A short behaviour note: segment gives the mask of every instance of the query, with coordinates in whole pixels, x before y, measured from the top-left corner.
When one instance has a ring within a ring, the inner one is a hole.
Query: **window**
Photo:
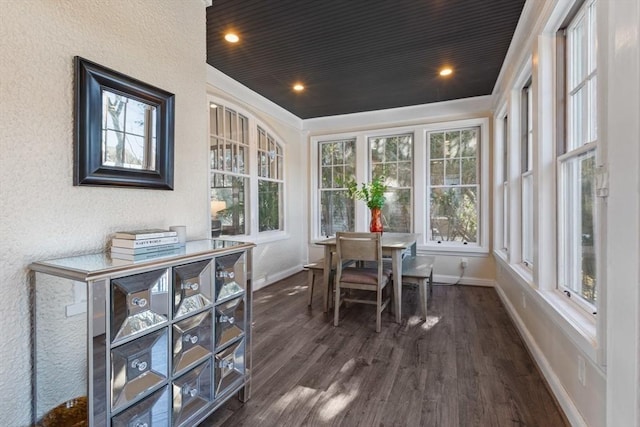
[[[344,140],[319,142],[319,155],[320,165],[319,172],[320,216],[320,235],[325,236],[331,236],[340,231],[355,231],[355,201],[347,196],[346,182],[355,177],[356,169],[356,139],[351,139]]]
[[[369,146],[371,170],[371,178],[384,176],[389,191],[385,192],[386,201],[382,210],[384,231],[393,232],[412,232],[412,209],[413,205],[412,194],[413,184],[412,180],[413,172],[413,134],[399,135],[369,138]]]
[[[522,261],[525,266],[532,268],[533,264],[533,156],[533,117],[531,83],[530,82],[522,89],[522,116],[521,127],[522,131],[521,148],[521,172],[522,194],[521,218],[522,224]]]
[[[235,111],[210,102],[210,136],[211,198],[212,230],[218,231],[223,235],[242,235],[248,232],[245,225],[247,204],[247,191],[249,184],[249,174],[247,162],[249,146],[248,119]]]
[[[278,230],[283,230],[282,198],[283,194],[283,151],[281,145],[270,135],[263,128],[257,127],[258,139],[257,160],[258,164],[258,226],[259,232]]]
[[[595,1],[591,0],[584,4],[570,22],[566,30],[566,74],[564,83],[566,99],[566,138],[558,155],[559,255],[558,281],[561,290],[593,309],[597,298],[596,267],[596,253],[594,244],[596,240],[595,203],[595,193],[594,182],[597,150],[596,55],[596,12]]]
[[[466,244],[479,242],[479,165],[478,160],[480,127],[457,129],[428,133],[429,186],[429,240],[436,243],[451,242]]]
[[[509,126],[508,116],[505,115],[503,122],[502,157],[502,249],[506,252],[508,252],[509,244],[509,175],[508,171],[509,135]]]

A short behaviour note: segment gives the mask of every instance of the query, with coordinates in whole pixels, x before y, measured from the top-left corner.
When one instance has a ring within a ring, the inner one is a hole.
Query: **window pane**
[[[282,230],[282,217],[281,213],[282,199],[282,183],[262,180],[258,180],[258,227],[260,232],[278,230]]]
[[[413,178],[413,134],[405,134],[373,138],[369,138],[369,147],[371,162],[371,178],[384,177],[388,190],[385,194],[386,200],[382,210],[382,215],[384,230],[392,232],[411,232],[413,222],[412,216]]]
[[[211,197],[212,201],[219,202],[213,215],[212,219],[221,221],[222,230],[220,234],[230,236],[234,235],[245,234],[246,202],[245,198],[246,194],[245,188],[248,188],[248,179],[218,173],[212,174]]]
[[[451,158],[460,157],[460,131],[455,131],[453,132],[445,132],[445,151],[446,157]]]
[[[431,185],[444,185],[444,160],[436,160],[435,161],[431,161],[430,166]]]
[[[461,157],[476,157],[477,147],[477,131],[474,129],[466,129],[461,132]]]
[[[477,181],[477,173],[476,168],[477,164],[475,158],[466,158],[461,160],[461,167],[462,183],[463,185],[468,184],[475,184]]]
[[[440,132],[441,133],[434,133],[430,134],[430,159],[440,159],[444,158],[444,133]]]
[[[529,266],[533,266],[533,175],[529,173],[523,176],[522,205],[522,256],[523,261],[527,263]]]
[[[436,188],[431,190],[430,211],[431,235],[432,240],[439,241],[477,242],[477,226],[478,222],[477,201],[477,187],[460,187],[458,188]]]
[[[386,201],[382,210],[382,217],[384,230],[390,232],[411,232],[412,215],[411,212],[413,204],[411,199],[412,193],[410,189],[398,189],[385,192]]]
[[[428,206],[430,227],[429,240],[440,243],[445,242],[478,243],[478,230],[477,226],[479,214],[477,210],[478,184],[478,161],[477,154],[479,150],[479,128],[467,128],[469,129],[451,130],[443,132],[433,132],[428,135],[431,155],[444,155],[444,160],[430,158],[430,180],[428,184],[429,198]],[[440,151],[442,143],[445,150]]]
[[[412,162],[402,162],[398,164],[398,187],[412,187]]]
[[[345,182],[355,177],[355,140],[345,140],[343,141],[322,142],[319,144],[321,169],[320,190],[320,233],[324,236],[334,235],[338,231],[354,231],[354,200],[347,198],[347,192],[345,188]]]
[[[594,304],[597,296],[596,285],[596,261],[594,244],[595,238],[594,218],[595,200],[594,180],[595,170],[595,151],[592,150],[582,155],[571,158],[563,162],[561,166],[561,186],[562,196],[560,200],[561,208],[561,248],[560,259],[562,275],[560,279],[563,286],[584,298],[587,302]]]
[[[445,166],[445,185],[457,185],[461,183],[460,176],[460,166],[461,162],[457,159],[452,160],[447,160]]]
[[[384,162],[385,143],[383,139],[374,138],[370,140],[370,144],[371,160],[372,162],[377,163]]]
[[[393,162],[397,161],[397,138],[391,137],[393,138],[387,138],[385,145],[385,162]]]
[[[336,190],[334,191],[321,191],[321,229],[320,231],[322,236],[331,236],[340,231],[355,231],[354,220],[354,200],[347,197],[347,190]]]

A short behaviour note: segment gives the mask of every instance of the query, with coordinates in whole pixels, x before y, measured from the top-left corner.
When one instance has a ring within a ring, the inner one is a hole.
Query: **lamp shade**
[[[212,200],[211,203],[211,213],[212,217],[217,217],[218,212],[226,209],[226,202],[222,200]]]

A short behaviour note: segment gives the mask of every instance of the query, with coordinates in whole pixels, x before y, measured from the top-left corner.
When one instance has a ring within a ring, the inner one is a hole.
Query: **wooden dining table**
[[[402,264],[403,254],[407,252],[414,256],[416,255],[416,244],[420,235],[412,233],[399,233],[383,232],[381,241],[383,256],[391,257],[392,265],[395,316],[397,324],[401,322],[402,280]],[[316,242],[316,244],[324,246],[324,255],[323,292],[324,312],[328,312],[329,308],[329,303],[330,275],[332,263],[332,256],[336,256],[336,238],[332,237],[327,239]]]

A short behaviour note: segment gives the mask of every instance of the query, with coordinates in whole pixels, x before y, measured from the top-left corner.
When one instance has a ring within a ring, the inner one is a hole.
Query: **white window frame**
[[[490,186],[489,179],[489,144],[490,146],[488,119],[484,118],[452,121],[428,125],[423,128],[425,145],[422,158],[425,163],[425,196],[426,210],[423,222],[424,226],[422,232],[424,249],[428,251],[485,253],[489,252],[489,190]],[[472,128],[479,127],[479,149],[477,153],[478,163],[478,190],[479,194],[478,201],[478,237],[477,242],[464,244],[460,242],[444,242],[430,241],[427,236],[430,229],[429,219],[430,199],[431,195],[429,189],[430,166],[429,159],[429,146],[428,133],[451,130]]]
[[[248,216],[245,222],[245,235],[221,236],[220,239],[225,239],[250,242],[258,244],[287,239],[289,235],[287,184],[287,146],[286,141],[252,113],[224,99],[211,95],[207,95],[207,109],[213,103],[219,106],[223,106],[237,112],[248,119],[247,125],[249,134],[248,145],[248,153],[246,159],[248,166],[248,173],[241,176],[249,178],[249,184],[247,189],[246,202],[248,206],[245,210]],[[258,126],[274,138],[279,143],[282,150],[283,163],[282,180],[282,205],[281,209],[283,225],[281,230],[274,230],[259,232],[258,217],[258,161]],[[212,170],[209,163],[209,182],[216,171]]]
[[[422,235],[417,243],[417,249],[422,252],[445,253],[452,255],[459,254],[489,254],[490,231],[489,222],[490,201],[489,196],[491,185],[489,177],[490,152],[489,117],[474,118],[380,129],[310,135],[309,156],[311,169],[310,190],[311,195],[310,214],[311,225],[309,229],[311,243],[327,238],[320,234],[320,220],[319,211],[320,195],[318,189],[319,169],[318,146],[320,141],[332,141],[356,138],[356,182],[369,182],[370,173],[369,169],[368,138],[413,133],[413,213],[414,233]],[[476,245],[448,245],[428,244],[426,240],[428,211],[428,207],[419,200],[427,196],[427,184],[428,174],[426,137],[428,132],[470,127],[480,127],[479,171],[478,176],[480,182],[479,191],[479,238]],[[370,212],[362,201],[355,204],[355,228],[359,231],[365,231],[369,229]]]
[[[415,202],[415,172],[415,136],[413,132],[405,132],[403,133],[397,133],[382,135],[371,135],[367,137],[367,165],[368,177],[367,182],[371,182],[373,178],[373,166],[371,146],[372,140],[379,138],[389,138],[409,136],[411,140],[411,186],[395,187],[387,186],[391,191],[396,190],[410,190],[410,201],[411,210],[410,215],[411,215],[408,233],[412,233],[414,229],[415,220],[413,207]],[[390,164],[394,162],[383,162],[383,164]],[[394,163],[398,164],[397,159]]]
[[[566,51],[564,86],[565,90],[566,134],[565,149],[558,155],[556,165],[558,204],[558,238],[557,242],[558,250],[557,291],[568,297],[581,308],[588,312],[593,313],[597,312],[598,298],[593,304],[584,298],[569,285],[565,284],[568,269],[577,269],[578,260],[574,257],[567,259],[562,259],[567,250],[567,232],[564,217],[567,207],[567,201],[570,197],[572,204],[577,203],[578,192],[568,191],[562,171],[564,165],[582,156],[593,152],[596,168],[599,163],[599,151],[597,135],[597,67],[594,49],[597,29],[595,21],[590,29],[588,22],[585,28],[587,32],[587,55],[584,66],[588,67],[585,77],[577,82],[573,80],[573,63],[570,59],[573,54],[571,39],[572,35],[571,30],[583,19],[588,20],[594,18],[590,12],[596,12],[596,0],[587,0],[572,18],[566,30],[565,45]],[[580,89],[587,87],[587,95],[586,105],[583,104],[582,113],[589,112],[582,117],[581,132],[587,139],[583,141],[574,141],[572,114],[572,95]],[[599,236],[599,223],[597,215],[597,197],[594,197],[593,236],[595,256],[596,274],[596,280],[601,276],[597,270],[599,266],[598,242]],[[575,174],[570,180],[575,183],[579,183],[579,177]],[[578,227],[578,221],[573,221],[571,226]],[[573,229],[573,235],[580,234],[579,230]],[[596,291],[600,287],[600,283],[596,282]]]
[[[284,164],[285,160],[284,153],[284,149],[280,141],[261,125],[255,125],[257,137],[255,162],[259,162],[260,155],[264,153],[266,157],[270,158],[275,164],[274,170],[269,170],[267,173],[268,177],[263,175],[259,165],[256,166],[257,174],[258,189],[260,181],[271,182],[279,184],[279,225],[278,229],[261,231],[259,226],[260,222],[259,209],[258,212],[258,225],[257,232],[261,235],[268,233],[274,233],[284,231],[284,220],[285,216],[284,209],[284,190],[285,186],[284,175]],[[259,142],[261,133],[263,133],[266,141],[267,146],[273,144],[276,151],[261,148]],[[257,191],[257,198],[261,197]]]
[[[521,190],[521,260],[523,265],[531,271],[534,265],[533,255],[534,235],[533,229],[534,225],[534,211],[533,206],[534,202],[533,189],[534,184],[533,167],[533,93],[531,78],[521,92],[523,99],[520,104],[522,109],[520,116],[522,133],[521,138]],[[529,187],[527,189],[527,180]]]
[[[311,188],[314,188],[317,195],[316,203],[312,204],[319,209],[313,211],[315,215],[317,215],[317,221],[313,222],[317,225],[317,230],[312,234],[315,236],[328,237],[336,235],[334,234],[324,236],[322,233],[322,214],[318,215],[317,213],[321,207],[322,193],[327,192],[336,191],[336,188],[327,189],[321,188],[321,182],[322,170],[319,162],[321,161],[320,154],[320,149],[321,145],[326,143],[349,142],[353,141],[355,151],[354,152],[354,156],[355,160],[354,169],[356,172],[358,165],[357,140],[354,136],[353,138],[327,139],[320,138],[311,145],[316,147],[311,151],[315,150],[316,166],[315,180],[311,180],[317,184]],[[354,204],[354,228],[355,226],[355,202]],[[346,188],[342,186],[341,190],[346,190]]]

